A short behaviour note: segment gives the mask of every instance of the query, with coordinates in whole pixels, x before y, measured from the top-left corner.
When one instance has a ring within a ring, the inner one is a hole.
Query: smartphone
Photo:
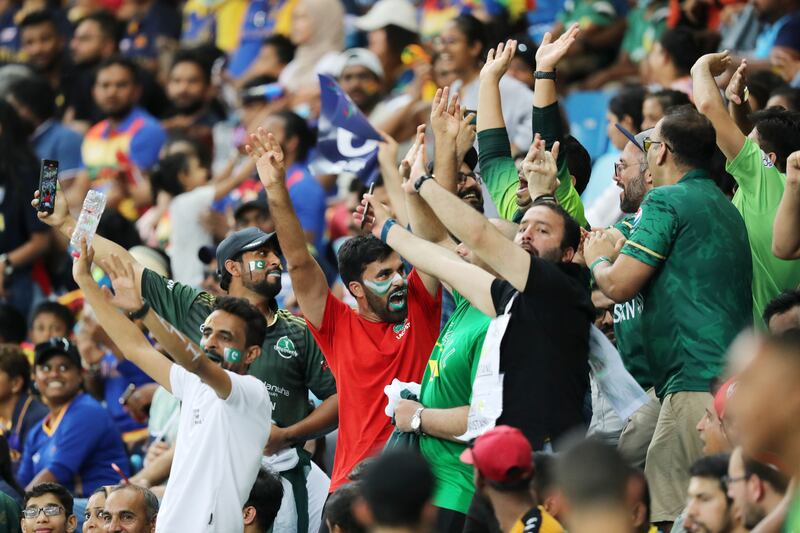
[[[476,125],[477,117],[477,111],[475,110],[465,109],[463,112],[463,116],[465,117],[471,113],[474,113],[475,115],[471,121],[470,124],[472,125]]]
[[[363,229],[366,223],[367,217],[369,213],[370,205],[371,204],[367,203],[364,210],[363,217],[362,219],[360,228]],[[374,185],[374,181],[370,186],[368,193],[370,195],[372,195],[374,191],[375,183]]]
[[[39,191],[39,198],[38,211],[50,213],[54,213],[54,208],[57,185],[58,181],[57,182],[59,164],[57,160],[42,160],[40,172]]]

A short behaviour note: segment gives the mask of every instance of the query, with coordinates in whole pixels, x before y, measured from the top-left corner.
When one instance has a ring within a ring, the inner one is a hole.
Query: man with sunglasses
[[[585,242],[584,255],[598,286],[608,297],[617,302],[628,301],[640,292],[643,302],[641,320],[644,350],[661,406],[655,432],[647,453],[645,470],[652,489],[653,503],[652,517],[655,523],[671,523],[680,512],[688,483],[688,472],[691,462],[701,455],[702,444],[694,427],[712,401],[707,384],[721,373],[725,353],[732,340],[752,319],[752,267],[747,232],[740,214],[709,177],[708,168],[715,150],[716,138],[712,124],[694,109],[686,107],[678,109],[661,119],[643,144],[654,187],[646,196],[634,219],[631,235],[619,251],[615,241],[603,232],[592,233]]]
[[[24,506],[22,512],[21,527],[23,533],[32,533],[44,531],[51,533],[71,533],[77,530],[77,518],[73,513],[73,498],[69,491],[59,484],[53,483],[42,483],[35,486],[25,493]]]

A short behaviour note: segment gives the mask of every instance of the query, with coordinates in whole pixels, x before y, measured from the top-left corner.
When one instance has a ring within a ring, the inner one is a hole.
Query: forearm
[[[288,190],[285,185],[277,185],[266,189],[271,213],[282,251],[291,269],[316,263],[308,250],[306,236],[294,209]]]
[[[707,65],[700,63],[694,66],[691,71],[693,88],[693,94],[694,102],[698,110],[705,114],[712,113],[718,114],[723,113],[728,114],[718,86]]]
[[[457,174],[459,162],[456,161],[456,155],[457,149],[455,139],[441,135],[437,135],[435,139],[434,150],[434,172],[435,180],[443,187],[450,192],[455,193],[457,189]]]
[[[487,129],[498,128],[505,128],[504,118],[502,114],[501,99],[499,87],[499,80],[481,79],[479,87],[479,97],[478,108],[480,112],[477,117],[477,131],[479,132]]]
[[[406,198],[402,188],[402,178],[398,170],[396,162],[391,164],[382,162],[380,166],[381,174],[392,209],[396,218],[402,225],[407,226],[409,223],[409,217],[406,206]]]
[[[424,200],[417,195],[405,195],[408,218],[408,222],[414,234],[424,240],[445,246],[449,242],[453,242],[446,229],[433,211]]]
[[[474,251],[482,247],[486,237],[493,227],[483,215],[470,207],[453,194],[447,191],[437,183],[429,181],[424,183],[420,191],[420,195],[434,211],[446,229]]]
[[[636,296],[637,290],[631,288],[618,265],[604,262],[594,266],[593,273],[596,285],[608,298],[617,303],[623,303]]]
[[[322,437],[334,429],[338,426],[338,395],[334,394],[325,400],[305,418],[298,422],[286,428],[290,440],[293,444]]]
[[[795,259],[800,257],[800,234],[797,230],[800,225],[800,185],[787,181],[785,189],[774,220],[773,233],[772,251],[775,256],[782,259]]]
[[[749,102],[745,101],[740,106],[733,102],[728,102],[728,108],[730,115],[741,132],[745,135],[749,135],[753,128],[753,124],[749,117],[749,116],[752,111]]]
[[[150,462],[139,472],[134,476],[130,478],[131,483],[142,485],[149,487],[161,483],[169,476],[175,452],[175,446],[167,450]]]
[[[143,323],[153,337],[173,359],[175,363],[179,364],[187,370],[194,373],[198,372],[203,352],[198,346],[171,324],[167,322],[161,317],[151,308],[144,317]]]
[[[231,172],[228,176],[215,182],[215,192],[214,199],[215,201],[225,197],[232,191],[243,183],[248,178],[253,175],[255,169],[255,165],[251,158],[247,160],[247,161],[239,171],[235,173]]]
[[[533,101],[533,107],[542,108],[557,102],[557,93],[555,80],[545,79],[537,79],[535,81]],[[553,72],[556,68],[546,65],[537,65],[537,71],[546,72]]]
[[[46,251],[50,244],[51,240],[51,233],[48,231],[33,233],[28,241],[22,245],[8,253],[8,260],[12,266],[16,268],[26,266],[38,258]]]
[[[466,433],[469,409],[469,405],[446,409],[430,409],[426,408],[421,415],[421,428],[423,433],[430,436],[451,441],[463,443],[464,442],[455,438]]]

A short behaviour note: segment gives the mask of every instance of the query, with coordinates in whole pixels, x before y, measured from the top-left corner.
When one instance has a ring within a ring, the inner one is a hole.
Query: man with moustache
[[[742,523],[748,530],[752,530],[779,506],[784,498],[788,484],[788,478],[774,465],[745,455],[741,447],[736,447],[732,453],[728,467],[728,496],[733,500],[735,511],[741,514]]]
[[[275,233],[266,234],[255,228],[247,228],[230,234],[216,249],[221,289],[231,296],[245,299],[261,311],[268,325],[261,356],[249,367],[248,372],[266,383],[273,406],[272,419],[273,425],[265,452],[271,455],[291,447],[297,451],[299,462],[292,470],[280,473],[292,484],[300,516],[309,499],[306,490],[327,492],[327,479],[302,448],[305,441],[325,434],[336,426],[338,401],[334,379],[304,321],[277,307],[275,296],[280,292],[281,250]],[[98,260],[106,260],[113,253],[133,267],[138,292],[160,315],[195,342],[200,342],[202,325],[214,308],[215,298],[206,292],[162,277],[138,263],[125,249],[97,234],[92,243]],[[66,236],[71,236],[75,226],[63,202],[57,202],[53,215],[40,214],[44,222],[56,228]],[[309,389],[323,403],[311,412],[308,401]],[[322,501],[318,509],[312,504],[311,523],[320,518]]]

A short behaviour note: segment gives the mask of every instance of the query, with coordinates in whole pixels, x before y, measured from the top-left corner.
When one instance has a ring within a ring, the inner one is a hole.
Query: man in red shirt
[[[330,488],[331,492],[345,482],[348,474],[359,462],[382,448],[392,432],[391,420],[384,412],[387,401],[383,388],[396,378],[403,382],[420,382],[439,331],[441,308],[441,289],[437,279],[415,270],[408,274],[399,255],[375,237],[354,237],[344,244],[338,254],[339,269],[343,282],[358,303],[358,310],[352,309],[331,294],[322,270],[308,251],[305,237],[288,194],[284,156],[274,137],[260,128],[257,135],[251,135],[247,151],[256,160],[259,177],[266,190],[277,233],[300,308],[336,379],[339,392],[339,434]]]

